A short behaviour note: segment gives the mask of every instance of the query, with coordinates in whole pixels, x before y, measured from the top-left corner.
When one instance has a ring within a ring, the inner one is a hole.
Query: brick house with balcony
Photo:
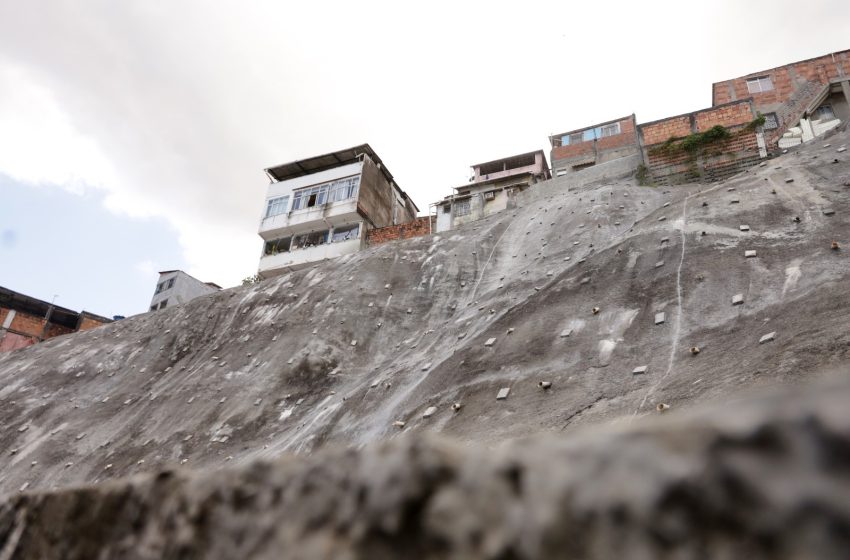
[[[515,195],[537,183],[552,178],[543,150],[532,151],[471,166],[473,173],[470,183],[454,188],[455,193],[434,204],[437,208],[436,227],[438,232],[453,229],[467,222],[474,221],[509,208]]]
[[[716,106],[744,99],[751,98],[756,111],[765,116],[764,132],[768,150],[772,151],[808,141],[850,120],[850,49],[777,67],[714,83],[712,87],[712,104]]]
[[[323,260],[359,251],[366,246],[366,231],[410,222],[416,219],[419,209],[399,186],[383,162],[367,143],[354,147],[269,168],[264,171],[272,181],[267,190],[266,201],[259,229],[264,244],[257,274],[264,279]]]

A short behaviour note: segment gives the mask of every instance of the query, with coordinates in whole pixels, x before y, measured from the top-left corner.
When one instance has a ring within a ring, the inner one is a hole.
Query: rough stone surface
[[[178,469],[83,488],[11,496],[0,504],[0,558],[40,560],[114,558],[129,560],[204,558],[389,560],[408,557],[425,560],[637,559],[845,559],[850,543],[850,389],[846,383],[814,394],[779,396],[734,404],[718,411],[678,414],[675,407],[662,417],[621,429],[599,428],[576,432],[570,438],[537,438],[493,449],[455,443],[431,436],[408,437],[359,449],[328,449],[311,456],[250,463],[241,468],[201,473]]]
[[[825,364],[850,364],[850,250],[829,250],[831,240],[850,247],[850,161],[803,157],[823,148],[806,145],[717,185],[684,185],[665,192],[624,179],[584,185],[564,176],[517,194],[515,207],[442,234],[383,244],[249,286],[225,290],[185,303],[0,355],[0,495],[89,484],[187,464],[199,469],[237,466],[287,453],[309,454],[329,445],[363,445],[425,430],[490,446],[542,432],[570,432],[582,426],[652,416],[659,401],[671,404],[671,414],[706,400],[723,400],[750,387],[805,382],[818,376]],[[422,420],[427,405],[447,411],[458,401],[463,409]],[[771,330],[781,331],[780,343],[758,346],[758,337]],[[656,309],[670,312],[669,325],[650,328]],[[730,294],[746,293],[745,306],[729,306]],[[848,143],[848,132],[840,131],[830,139],[834,146]],[[509,401],[494,401],[498,389],[511,386]],[[742,203],[729,206],[727,188],[734,188]],[[649,365],[646,376],[627,374],[637,365]],[[686,349],[697,343],[704,351],[694,360]],[[757,249],[760,259],[742,259],[744,249]],[[744,221],[756,232],[743,237],[737,227]],[[541,378],[553,382],[551,391],[538,390]],[[391,426],[396,419],[407,422],[403,431]],[[495,336],[499,343],[487,349],[483,342]],[[573,331],[567,340],[557,336],[566,327]],[[787,172],[797,179],[793,185],[783,184]],[[668,264],[657,270],[652,265],[663,258]],[[545,242],[545,266],[538,255]],[[670,236],[669,249],[658,243]]]

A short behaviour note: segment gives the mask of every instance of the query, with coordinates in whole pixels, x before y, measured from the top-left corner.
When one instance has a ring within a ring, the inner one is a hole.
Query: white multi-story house
[[[406,223],[416,219],[418,209],[411,199],[397,185],[388,169],[367,143],[359,146],[266,169],[266,173],[272,182],[268,188],[259,234],[265,241],[259,263],[258,273],[261,278],[266,278],[322,260],[356,252],[365,246],[365,232],[370,229]]]
[[[187,302],[197,297],[221,290],[220,286],[211,282],[203,282],[180,270],[160,271],[156,289],[150,304],[150,312]]]

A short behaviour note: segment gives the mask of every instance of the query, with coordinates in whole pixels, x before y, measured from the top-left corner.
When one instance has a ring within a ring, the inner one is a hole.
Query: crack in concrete
[[[578,409],[567,417],[564,424],[561,429],[562,430],[566,429],[570,424],[573,419],[578,416],[585,412],[597,404],[597,403],[606,398],[604,394],[599,396],[592,402]]]

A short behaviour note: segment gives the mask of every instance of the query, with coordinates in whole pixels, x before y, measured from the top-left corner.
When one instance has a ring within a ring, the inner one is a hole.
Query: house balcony
[[[288,235],[295,234],[315,229],[320,229],[360,221],[360,217],[357,210],[357,197],[345,200],[292,211],[263,219],[260,224],[259,233],[263,239],[268,240]]]
[[[362,248],[365,236],[360,236],[359,238],[297,249],[272,255],[265,255],[260,259],[258,273],[263,278],[268,278],[281,273],[288,269],[297,269],[315,262],[357,252]]]

